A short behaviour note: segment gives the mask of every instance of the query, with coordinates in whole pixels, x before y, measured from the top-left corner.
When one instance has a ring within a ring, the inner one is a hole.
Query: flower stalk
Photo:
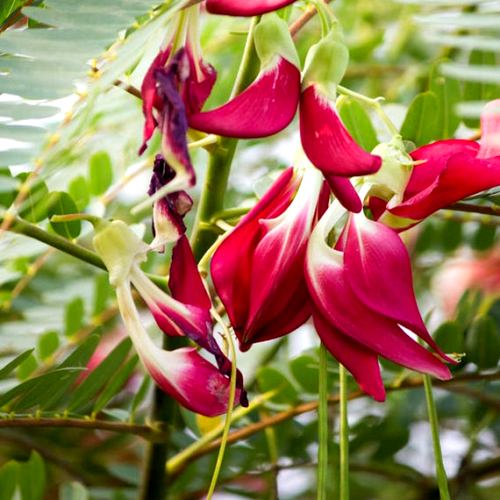
[[[432,437],[437,481],[441,500],[450,500],[450,496],[448,486],[448,482],[443,460],[439,435],[439,426],[437,412],[432,390],[432,383],[429,375],[424,375],[424,386]]]
[[[328,460],[328,383],[327,356],[327,350],[322,342],[319,351],[319,374],[318,395],[319,399],[318,414],[318,440],[319,444],[318,453],[317,482],[317,500],[327,500],[327,494]]]
[[[339,430],[340,444],[340,500],[349,500],[349,437],[348,414],[348,403],[347,380],[347,371],[342,364],[339,364],[340,403],[340,426]]]

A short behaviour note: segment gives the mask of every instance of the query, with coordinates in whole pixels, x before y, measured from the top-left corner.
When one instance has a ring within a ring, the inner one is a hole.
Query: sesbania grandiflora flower
[[[303,270],[303,263],[308,240],[317,217],[325,207],[327,197],[321,173],[310,165],[303,169],[291,167],[285,170],[255,206],[241,221],[216,250],[211,263],[211,274],[217,292],[225,307],[242,349],[247,351],[253,343],[279,337],[296,329],[310,317],[310,305]]]
[[[300,91],[300,62],[286,22],[274,14],[265,17],[255,28],[254,40],[256,51],[261,63],[260,71],[254,82],[241,93],[220,107],[189,116],[189,126],[195,129],[228,137],[243,138],[253,138],[269,136],[282,130],[292,121],[298,106]]]
[[[228,405],[231,364],[218,345],[212,333],[212,323],[210,313],[211,303],[195,264],[189,244],[184,236],[180,238],[174,249],[169,283],[173,296],[169,296],[151,281],[139,267],[140,263],[145,260],[149,248],[122,220],[98,224],[93,242],[95,249],[107,267],[111,284],[116,288],[119,309],[128,333],[143,364],[159,386],[188,409],[207,416],[213,416],[225,413]],[[143,326],[132,295],[133,284],[150,309],[159,327],[168,335],[184,335],[214,355],[218,364],[218,368],[202,357],[194,346],[168,351],[159,348],[152,341]],[[236,400],[246,405],[246,394],[242,387],[242,376],[238,373]]]
[[[418,310],[413,289],[410,261],[406,248],[395,231],[378,222],[370,220],[362,213],[350,215],[340,237],[333,248],[326,241],[331,231],[346,213],[338,203],[334,202],[315,227],[308,244],[305,266],[307,285],[312,298],[314,325],[322,341],[329,350],[353,375],[361,387],[375,399],[381,401],[386,398],[377,357],[381,356],[403,366],[444,379],[452,378],[443,361],[455,363],[440,350],[428,332]],[[408,335],[407,331],[416,334],[435,350],[437,356],[428,351]]]

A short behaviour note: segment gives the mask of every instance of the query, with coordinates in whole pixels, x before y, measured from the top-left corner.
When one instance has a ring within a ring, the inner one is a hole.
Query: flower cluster
[[[426,328],[415,299],[409,254],[398,233],[412,226],[444,206],[500,183],[500,101],[491,102],[483,115],[481,144],[466,140],[437,141],[407,154],[400,136],[370,152],[364,151],[352,138],[336,111],[337,89],[348,65],[348,52],[337,22],[308,53],[303,73],[286,23],[273,13],[264,17],[255,30],[254,43],[262,67],[253,83],[222,106],[207,111],[202,109],[216,80],[216,71],[202,60],[196,38],[197,7],[192,7],[172,38],[165,44],[146,74],[142,88],[145,122],[143,152],[156,127],[162,135],[162,153],[156,159],[149,193],[154,206],[155,249],[175,242],[170,277],[171,297],[157,288],[138,267],[148,249],[123,223],[114,223],[97,233],[94,245],[106,264],[117,290],[122,314],[144,363],[160,386],[188,408],[210,416],[227,410],[230,363],[213,337],[210,313],[211,303],[186,238],[183,218],[193,203],[185,190],[196,182],[186,142],[190,129],[239,139],[271,136],[288,126],[298,110],[303,153],[295,166],[284,170],[270,188],[220,244],[211,258],[210,276],[243,351],[253,344],[289,334],[311,318],[322,343],[352,374],[363,390],[379,401],[386,399],[378,359],[382,357],[407,368],[448,380],[451,376],[446,364],[456,362],[439,349]],[[131,283],[143,297],[159,327],[168,335],[184,335],[216,358],[217,369],[191,347],[170,352],[155,348],[142,327],[131,296]],[[258,15],[288,5],[292,1],[268,0],[241,2],[207,0],[206,7],[210,13],[233,15]],[[246,397],[239,374],[237,399],[245,405]]]

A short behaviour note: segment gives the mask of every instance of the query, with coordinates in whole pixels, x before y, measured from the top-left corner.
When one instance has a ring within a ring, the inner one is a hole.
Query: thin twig
[[[139,436],[148,440],[161,442],[167,434],[148,425],[136,424],[99,420],[90,420],[75,418],[48,418],[44,417],[38,418],[22,418],[12,418],[0,419],[0,428],[73,428],[91,430],[101,430],[120,433],[127,433]]]
[[[318,408],[318,400],[300,404],[287,410],[283,411],[234,431],[228,436],[228,443],[236,442],[247,438],[259,432],[269,426],[273,426],[299,415],[313,411]],[[500,379],[500,371],[498,372],[484,374],[478,373],[465,374],[457,376],[453,379],[446,381],[436,380],[433,382],[435,386],[445,389],[449,386],[466,382],[483,381],[492,381]],[[404,380],[397,386],[386,386],[387,392],[396,392],[400,390],[419,388],[423,386],[423,377],[411,377]],[[191,459],[184,464],[186,466],[192,461],[217,449],[220,444],[220,440],[216,440],[192,456]],[[352,400],[367,396],[362,391],[354,391],[349,394],[347,399]],[[330,405],[335,405],[339,403],[339,394],[328,397],[328,401]]]
[[[315,6],[310,5],[300,17],[295,21],[291,24],[289,30],[291,35],[294,36],[317,14],[317,10]],[[323,0],[324,3],[327,4],[331,2],[331,0]]]
[[[486,206],[480,205],[461,202],[457,202],[445,208],[445,209],[465,212],[482,214],[496,216],[500,216],[500,206]]]

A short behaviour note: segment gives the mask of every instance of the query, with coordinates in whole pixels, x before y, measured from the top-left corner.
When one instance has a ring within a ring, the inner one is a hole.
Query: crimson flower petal
[[[236,16],[246,16],[244,17],[254,16],[277,10],[291,4],[296,0],[247,0],[243,1],[227,0],[207,0],[206,5],[207,11],[214,14]]]
[[[167,46],[167,48],[159,52],[148,69],[145,76],[141,87],[142,107],[145,118],[145,122],[143,134],[143,143],[139,151],[139,155],[143,153],[147,146],[147,143],[151,137],[157,125],[157,121],[154,116],[153,112],[153,108],[160,109],[162,104],[160,99],[157,94],[156,87],[156,80],[153,73],[158,69],[163,68],[171,52],[171,48]]]
[[[315,169],[310,168],[304,173],[301,184],[292,203],[280,216],[273,218],[261,219],[260,223],[263,228],[263,234],[254,251],[251,282],[249,311],[244,333],[241,339],[242,345],[267,339],[266,331],[271,331],[273,338],[289,333],[307,319],[310,314],[307,290],[303,276],[303,263],[308,240],[316,214],[318,200],[323,184],[321,174]],[[281,321],[281,328],[287,325],[290,329],[276,330],[275,325],[283,313],[286,321]],[[290,313],[293,304],[294,312]]]
[[[396,363],[417,371],[432,374],[441,379],[449,379],[451,375],[447,367],[436,357],[404,333],[395,321],[380,314],[370,309],[357,298],[349,283],[351,278],[347,274],[343,266],[341,253],[328,248],[323,240],[318,248],[316,238],[311,238],[306,259],[306,278],[311,295],[316,307],[321,311],[327,321],[340,333],[361,344],[366,348]]]
[[[423,219],[440,209],[474,194],[498,186],[500,182],[500,156],[484,159],[476,158],[468,152],[455,155],[449,159],[444,169],[431,185],[411,198],[394,207],[387,207],[392,214],[417,220]]]
[[[157,384],[166,392],[186,407],[194,411],[207,416],[214,416],[226,412],[229,396],[230,379],[224,375],[206,360],[200,356],[194,348],[184,348],[173,351],[168,351],[161,349],[154,344],[143,327],[133,299],[129,282],[125,282],[117,287],[117,299],[122,317],[135,348],[142,362]],[[242,403],[246,403],[246,395],[242,389],[237,389],[236,396]]]
[[[248,305],[250,301],[250,287],[252,272],[253,254],[264,229],[258,221],[262,218],[270,218],[275,217],[282,213],[291,202],[301,179],[294,173],[294,169],[290,167],[284,171],[254,207],[239,223],[227,238],[223,241],[214,254],[211,261],[211,275],[217,292],[225,307],[232,325],[239,337],[246,323],[248,314]]]
[[[416,333],[426,342],[444,359],[449,362],[455,362],[442,352],[430,335],[420,315],[413,290],[413,283],[410,259],[406,248],[396,232],[383,224],[368,219],[362,214],[351,215],[344,250],[344,264],[346,276],[353,291],[362,302],[372,310],[396,321]]]
[[[361,211],[363,207],[362,201],[360,199],[358,194],[352,185],[351,181],[347,178],[339,176],[333,175],[327,173],[325,177],[332,192],[344,208],[352,212],[356,213]]]
[[[404,193],[403,202],[419,193],[431,185],[444,170],[449,159],[457,153],[469,153],[475,156],[479,149],[479,145],[474,141],[454,139],[437,141],[428,145],[423,146],[415,150],[410,154],[413,160],[423,163],[418,163],[413,167],[412,172]]]
[[[188,239],[184,235],[177,243],[174,248],[172,254],[172,259],[169,278],[169,287],[174,298],[184,303],[207,309],[211,308],[211,302],[200,275]]]
[[[186,81],[182,91],[183,100],[186,107],[186,111],[188,115],[200,112],[202,108],[209,96],[215,83],[217,77],[217,73],[214,67],[204,61],[199,57],[197,61],[193,50],[187,45],[186,50],[190,64],[190,76]]]
[[[189,119],[189,125],[195,129],[228,137],[243,138],[254,138],[270,136],[282,130],[292,121],[298,105],[300,86],[300,72],[298,68],[283,57],[279,56],[276,63],[262,72],[254,82],[244,91],[226,104],[212,110],[191,115]]]
[[[144,360],[144,364],[157,384],[167,393],[188,409],[202,415],[212,417],[226,413],[228,408],[230,379],[221,374],[216,367],[200,356],[195,348],[184,348],[168,351],[156,348],[153,358],[149,357]],[[235,402],[240,401],[240,389],[236,389]]]
[[[377,354],[345,336],[337,331],[324,317],[317,309],[313,313],[314,326],[322,341],[331,354],[351,373],[361,388],[365,392],[376,400],[381,402],[385,401],[385,390],[381,376]]]
[[[334,103],[329,100],[327,96],[322,93],[317,85],[313,84],[306,88],[302,93],[300,100],[300,130],[302,145],[306,154],[311,162],[325,174],[348,177],[372,174],[378,171],[381,165],[381,158],[366,152],[356,143],[342,123],[335,109]]]

